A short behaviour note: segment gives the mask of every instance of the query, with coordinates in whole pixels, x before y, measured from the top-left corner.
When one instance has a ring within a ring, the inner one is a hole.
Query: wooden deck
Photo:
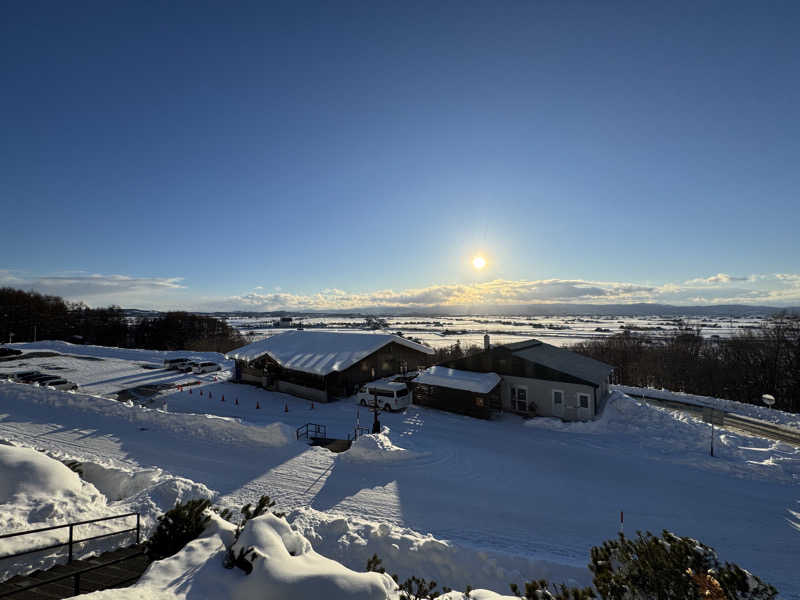
[[[0,583],[0,598],[8,598],[12,600],[56,600],[103,589],[125,587],[135,583],[144,572],[149,564],[144,554],[144,545],[140,544],[109,552],[92,558],[77,560],[65,565],[57,565],[45,571],[36,571],[27,575],[17,576]],[[73,575],[52,583],[41,583],[63,576]],[[80,571],[91,567],[99,567],[90,571],[76,574]],[[118,561],[114,564],[103,564]]]

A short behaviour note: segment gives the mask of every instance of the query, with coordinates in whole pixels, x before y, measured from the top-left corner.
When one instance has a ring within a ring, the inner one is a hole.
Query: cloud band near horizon
[[[390,307],[420,309],[442,307],[486,308],[492,306],[557,303],[602,304],[656,303],[681,305],[754,304],[776,306],[800,305],[800,274],[761,274],[742,277],[723,273],[690,279],[683,282],[654,285],[626,282],[593,281],[577,279],[515,280],[498,279],[490,281],[461,284],[439,284],[401,290],[389,289],[355,293],[337,289],[324,289],[312,294],[291,293],[276,287],[261,284],[242,294],[212,296],[195,294],[180,276],[167,278],[92,274],[81,272],[40,277],[26,277],[8,270],[0,270],[0,285],[60,296],[72,301],[81,301],[91,306],[118,305],[131,308],[200,310],[204,311],[345,310]]]

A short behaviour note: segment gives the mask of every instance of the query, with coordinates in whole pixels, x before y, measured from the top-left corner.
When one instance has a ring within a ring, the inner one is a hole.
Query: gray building
[[[604,363],[564,349],[534,339],[512,344],[491,347],[478,354],[443,362],[442,366],[468,371],[498,374],[502,379],[500,393],[502,410],[514,412],[526,416],[546,416],[559,417],[566,421],[592,420],[600,413],[610,392],[609,385],[613,367]]]

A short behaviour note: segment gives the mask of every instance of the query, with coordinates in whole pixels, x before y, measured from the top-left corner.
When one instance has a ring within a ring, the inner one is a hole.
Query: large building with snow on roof
[[[382,334],[296,330],[277,334],[227,353],[226,357],[235,361],[233,381],[252,384],[321,402],[350,395],[362,383],[403,372],[423,368],[430,364],[434,350],[396,335]]]
[[[413,383],[436,387],[438,391],[434,396],[438,405],[447,404],[448,409],[467,414],[483,413],[487,408],[513,412],[526,416],[551,416],[570,421],[594,419],[600,414],[610,392],[609,386],[613,367],[577,353],[532,339],[516,343],[490,347],[479,353],[447,361],[419,376]],[[464,373],[488,374],[498,378],[499,382],[491,395],[483,396],[466,387]],[[415,403],[420,395],[415,389]],[[444,388],[451,390],[447,395],[443,393]],[[429,376],[432,371],[436,376]]]

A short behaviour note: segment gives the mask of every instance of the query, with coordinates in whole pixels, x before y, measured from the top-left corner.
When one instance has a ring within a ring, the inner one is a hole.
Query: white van
[[[216,363],[208,361],[201,362],[192,368],[193,373],[204,373],[217,371],[221,371],[221,366]]]
[[[405,408],[411,405],[413,401],[413,395],[405,383],[399,382],[377,382],[362,386],[358,392],[357,397],[361,406],[372,406],[377,396],[378,406],[385,411],[398,410]]]

